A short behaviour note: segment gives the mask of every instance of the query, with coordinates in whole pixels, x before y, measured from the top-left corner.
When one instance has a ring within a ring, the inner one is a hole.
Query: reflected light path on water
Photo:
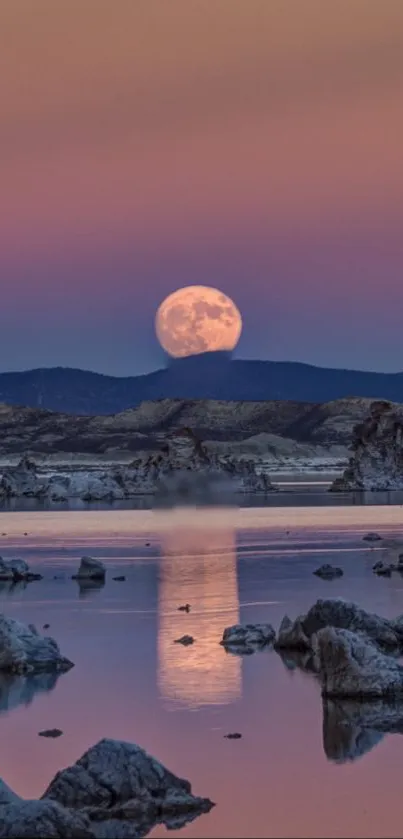
[[[162,553],[158,589],[158,688],[162,696],[190,709],[195,709],[204,705],[228,704],[241,697],[242,689],[241,659],[226,653],[218,642],[225,626],[239,622],[239,602],[234,528],[229,525],[221,526],[218,518],[214,526],[206,527],[206,521],[190,528],[182,521],[172,521],[172,526],[162,533]],[[196,639],[193,645],[185,647],[173,641],[185,634],[190,634]],[[178,610],[178,606],[189,602],[191,610],[188,614]]]

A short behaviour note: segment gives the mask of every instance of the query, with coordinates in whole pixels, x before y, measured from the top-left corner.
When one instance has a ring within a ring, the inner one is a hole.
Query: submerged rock
[[[19,559],[14,559],[6,560],[0,557],[0,581],[20,582],[24,581],[28,582],[36,580],[42,579],[42,575],[30,571],[29,567],[25,560]]]
[[[341,568],[333,566],[329,564],[324,564],[314,571],[313,574],[327,580],[331,580],[342,576],[344,572]]]
[[[370,532],[363,536],[363,540],[365,541],[372,542],[382,541],[382,538],[378,533],[374,532]]]
[[[15,673],[32,673],[56,671],[66,671],[73,667],[72,662],[62,656],[55,640],[49,636],[41,637],[33,625],[27,626],[19,621],[0,615],[0,671]]]
[[[193,644],[195,639],[191,636],[189,635],[185,635],[175,640],[174,643],[183,644],[181,645],[187,646]]]
[[[234,625],[225,629],[220,644],[233,651],[240,653],[253,651],[263,648],[274,641],[275,637],[275,631],[270,624],[259,624]]]
[[[331,486],[331,491],[378,490],[399,490],[403,488],[403,416],[401,407],[386,401],[377,400],[371,404],[369,416],[363,423],[356,426],[353,431],[352,452],[348,465],[341,478],[337,478]]]
[[[38,731],[38,736],[44,737],[45,738],[57,738],[63,735],[63,731],[59,729],[55,728],[53,729],[46,729],[39,732]]]
[[[403,699],[403,668],[397,660],[379,651],[375,645],[362,635],[345,629],[339,629],[329,626],[317,632],[316,647],[320,665],[320,674],[323,696],[350,699],[378,699],[384,697]]]
[[[397,570],[396,566],[392,564],[387,564],[381,561],[377,561],[374,565],[372,570],[376,575],[390,577],[393,571]]]
[[[74,575],[73,579],[82,580],[87,580],[102,581],[105,579],[106,571],[104,564],[98,559],[87,556],[83,556],[81,560],[79,569],[76,575]]]
[[[276,647],[288,649],[307,650],[312,649],[312,638],[320,630],[326,627],[334,627],[360,633],[366,636],[381,648],[387,651],[397,651],[402,643],[401,635],[397,629],[395,622],[367,612],[356,604],[339,598],[334,599],[319,599],[305,615],[299,616],[293,623],[286,615],[283,619],[276,641]]]

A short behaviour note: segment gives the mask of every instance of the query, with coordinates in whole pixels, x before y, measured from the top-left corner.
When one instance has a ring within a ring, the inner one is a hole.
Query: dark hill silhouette
[[[319,403],[352,396],[403,402],[403,373],[379,373],[318,367],[302,363],[244,360],[232,360],[224,353],[210,353],[176,361],[165,368],[146,375],[127,377],[113,377],[79,369],[56,367],[0,374],[0,402],[36,407],[75,414],[113,414],[138,405],[141,401],[165,398],[182,399],[212,399],[245,401],[284,400]]]

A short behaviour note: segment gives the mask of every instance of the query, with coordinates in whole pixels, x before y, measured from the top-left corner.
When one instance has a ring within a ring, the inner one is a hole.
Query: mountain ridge
[[[382,373],[321,367],[300,362],[279,362],[259,360],[230,360],[216,352],[181,360],[181,364],[173,364],[147,374],[120,377],[68,367],[39,368],[18,372],[0,373],[0,401],[8,404],[29,406],[78,415],[91,415],[114,414],[137,406],[145,400],[176,399],[217,399],[227,401],[257,402],[273,400],[321,404],[337,399],[355,397],[403,402],[403,373]]]

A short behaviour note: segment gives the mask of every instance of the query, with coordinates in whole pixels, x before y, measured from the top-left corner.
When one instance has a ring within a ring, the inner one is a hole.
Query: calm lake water
[[[365,608],[391,617],[403,612],[403,579],[397,574],[388,579],[375,577],[371,569],[378,551],[361,540],[367,530],[403,537],[403,509],[399,506],[300,507],[159,513],[149,511],[35,512],[0,513],[0,553],[6,558],[20,555],[45,577],[24,587],[0,588],[1,610],[8,615],[37,625],[50,624],[50,633],[77,666],[57,679],[0,681],[0,775],[21,796],[38,797],[58,770],[71,763],[103,736],[138,742],[176,773],[190,780],[195,793],[213,798],[217,807],[185,828],[169,834],[174,837],[397,837],[402,835],[401,791],[403,772],[403,739],[398,733],[367,738],[370,749],[356,758],[337,763],[350,732],[324,729],[321,691],[313,677],[286,663],[272,650],[241,658],[227,654],[219,644],[224,627],[237,622],[269,621],[277,628],[285,612],[292,617],[307,609],[319,596],[339,596],[355,600]],[[103,588],[81,589],[71,577],[84,553],[102,558],[107,567],[107,581]],[[328,583],[311,574],[324,561],[342,566],[345,576]],[[53,741],[38,737],[38,730],[60,727],[65,735]],[[172,642],[186,632],[197,640],[187,649]],[[226,740],[225,733],[240,731],[242,740]],[[188,615],[177,610],[186,601],[193,607]],[[168,832],[159,826],[150,835],[161,838]],[[360,754],[366,741],[354,734]],[[111,580],[121,573],[127,577],[125,583]]]

